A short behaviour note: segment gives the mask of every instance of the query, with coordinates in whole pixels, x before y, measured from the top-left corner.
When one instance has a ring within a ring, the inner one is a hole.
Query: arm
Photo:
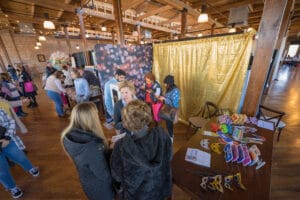
[[[90,94],[89,84],[88,83],[86,79],[81,79],[84,81],[82,81],[84,89],[84,99],[88,99]]]
[[[180,92],[178,88],[173,89],[170,93],[171,94],[167,96],[169,97],[164,98],[165,102],[165,104],[167,104],[173,107],[178,108],[179,108]]]
[[[112,116],[114,115],[114,111],[112,103],[112,100],[110,88],[110,84],[111,83],[107,82],[104,87],[104,101],[106,109],[106,111],[110,114],[108,115]]]
[[[122,100],[118,101],[115,105],[114,110],[114,115],[115,129],[119,130],[123,129],[122,120],[121,114],[122,106]]]
[[[54,82],[57,87],[61,92],[66,93],[66,90],[62,87],[61,82],[59,79],[55,79]]]
[[[1,122],[6,129],[5,136],[14,137],[16,133],[16,125],[14,120],[7,115],[9,114],[7,114],[2,110],[0,110],[0,114]]]

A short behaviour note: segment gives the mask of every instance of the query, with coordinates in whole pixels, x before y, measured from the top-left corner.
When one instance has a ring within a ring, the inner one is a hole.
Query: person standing
[[[165,96],[161,96],[157,97],[158,99],[171,107],[178,109],[179,108],[180,92],[177,86],[175,85],[174,80],[174,76],[170,75],[167,75],[164,80],[164,84],[166,88],[166,91]],[[173,142],[173,121],[168,120],[164,120],[166,121],[166,126],[169,134]]]
[[[39,172],[38,168],[33,166],[24,153],[24,152],[19,149],[13,140],[8,136],[7,132],[15,132],[15,127],[10,125],[10,119],[6,112],[0,109],[0,182],[4,187],[7,190],[11,192],[11,196],[16,199],[16,198],[20,198],[23,194],[22,190],[17,186],[11,174],[8,163],[6,157],[15,163],[20,165],[24,170],[28,172],[34,177],[39,176]]]
[[[136,99],[135,92],[135,87],[133,83],[125,80],[125,81],[119,83],[119,90],[121,94],[121,100],[117,101],[114,107],[114,118],[115,128],[117,132],[117,133],[121,134],[126,132],[129,133],[123,126],[122,121],[122,117],[121,112],[124,107],[130,102],[135,99]]]
[[[78,70],[74,69],[73,69],[71,73],[71,76],[73,80],[74,78],[74,82],[76,97],[76,102],[79,103],[85,102],[89,101],[90,92],[89,85],[86,79],[82,78]]]
[[[29,105],[27,107],[33,108],[38,106],[37,102],[36,101],[36,96],[37,94],[33,86],[33,82],[31,77],[27,71],[26,70],[24,66],[21,67],[21,72],[20,79],[23,81],[20,81],[20,85],[23,89],[24,96],[28,98],[30,101]],[[33,90],[31,91],[26,91],[25,83],[26,84],[30,84]]]
[[[126,77],[126,72],[120,69],[117,69],[114,75],[110,80],[105,83],[104,88],[104,95],[105,113],[106,121],[104,124],[105,127],[109,129],[111,129],[113,128],[112,124],[114,120],[113,119],[114,115],[114,111],[113,98],[111,91],[111,85],[117,85],[119,81],[120,82],[124,81]]]
[[[72,110],[70,123],[66,129],[62,133],[61,139],[63,147],[76,166],[82,187],[89,200],[112,200],[114,196],[112,185],[112,180],[108,164],[106,159],[108,151],[108,144],[102,129],[96,106],[91,102],[85,102],[77,105]]]
[[[157,102],[156,96],[160,96],[162,93],[162,89],[160,85],[156,80],[154,75],[150,72],[146,74],[145,74],[144,78],[145,80],[145,84],[140,88],[145,91],[145,95],[144,100],[147,104],[151,105],[156,102]]]
[[[55,73],[51,75],[47,78],[45,86],[45,90],[47,91],[47,95],[55,104],[56,111],[59,117],[67,117],[64,113],[62,100],[61,93],[65,93],[67,91],[62,87],[61,83],[61,81],[60,79],[63,73],[60,71],[56,71]]]
[[[163,200],[172,195],[172,179],[171,170],[172,148],[172,143],[162,127],[158,126],[150,129],[149,125],[152,121],[152,116],[150,107],[145,102],[138,100],[133,100],[122,110],[123,126],[132,133],[131,134],[127,134],[115,143],[111,158],[111,170],[112,176],[115,182],[120,183],[120,199],[133,200]]]

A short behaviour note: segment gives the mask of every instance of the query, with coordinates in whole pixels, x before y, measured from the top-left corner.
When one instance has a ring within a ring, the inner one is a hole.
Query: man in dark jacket
[[[127,200],[162,200],[172,195],[171,163],[172,153],[172,143],[170,138],[161,127],[149,128],[148,126],[152,119],[150,107],[145,103],[139,100],[133,100],[122,110],[123,126],[132,132],[123,138],[116,142],[113,151],[111,159],[111,170],[112,176],[115,181],[120,183],[121,187],[120,198]]]

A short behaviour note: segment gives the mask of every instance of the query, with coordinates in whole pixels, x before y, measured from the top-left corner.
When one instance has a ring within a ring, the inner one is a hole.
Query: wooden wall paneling
[[[252,68],[249,82],[244,103],[242,110],[242,113],[252,116],[254,116],[257,110],[258,105],[261,99],[263,87],[265,83],[270,63],[279,33],[282,24],[284,12],[287,6],[287,0],[265,0],[265,4],[261,21],[258,33],[259,37],[257,42]]]

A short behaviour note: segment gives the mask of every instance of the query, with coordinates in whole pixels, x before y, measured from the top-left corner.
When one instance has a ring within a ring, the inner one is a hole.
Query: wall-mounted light
[[[44,16],[46,20],[43,22],[43,27],[46,29],[55,29],[55,26],[53,22],[49,20],[49,14],[48,13],[44,13]]]
[[[198,23],[203,23],[208,22],[208,14],[206,12],[206,5],[202,5],[201,10],[201,12],[198,18]]]

